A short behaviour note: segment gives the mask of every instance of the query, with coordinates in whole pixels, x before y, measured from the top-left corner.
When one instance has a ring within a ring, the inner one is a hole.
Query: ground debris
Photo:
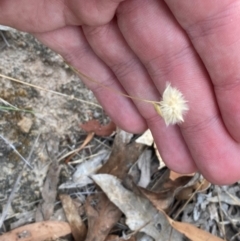
[[[36,216],[35,218],[37,222],[45,220],[49,220],[53,213],[54,209],[54,204],[56,200],[57,192],[57,187],[59,179],[59,175],[61,168],[58,163],[55,160],[49,167],[49,168],[46,179],[44,183],[42,191],[42,195],[43,201],[40,203],[36,212]]]
[[[72,234],[75,240],[76,241],[80,241],[85,240],[87,231],[86,227],[78,213],[77,209],[72,200],[70,196],[66,195],[60,195],[61,203],[62,201],[63,208],[71,229]]]
[[[42,222],[38,222],[31,224],[26,225],[13,230],[1,236],[0,237],[0,241],[10,241],[14,240],[29,241],[38,241],[55,240],[59,237],[65,236],[71,233],[71,230],[69,224],[65,222],[49,221],[44,221]]]

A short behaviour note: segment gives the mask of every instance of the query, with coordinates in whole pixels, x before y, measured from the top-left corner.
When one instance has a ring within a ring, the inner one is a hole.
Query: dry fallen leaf
[[[111,175],[105,174],[92,175],[93,180],[98,184],[107,195],[112,202],[119,207],[126,216],[126,223],[130,228],[130,229],[138,231],[138,230],[142,231],[151,236],[156,240],[186,240],[186,236],[189,240],[196,241],[223,241],[223,240],[215,236],[188,223],[177,222],[168,217],[163,211],[157,211],[151,204],[148,200],[130,191],[123,187],[120,180],[115,177]]]
[[[121,179],[123,179],[127,174],[132,165],[137,161],[139,157],[142,152],[143,146],[142,144],[138,144],[134,142],[130,144],[130,141],[133,135],[124,131],[120,130],[118,130],[116,137],[115,137],[112,149],[112,152],[107,162],[103,165],[101,169],[98,170],[98,173],[106,173],[111,174]]]
[[[136,139],[136,143],[145,144],[143,145],[152,146],[153,144],[155,151],[155,153],[159,161],[159,165],[158,169],[160,169],[166,166],[162,159],[162,158],[157,148],[156,143],[155,143],[151,132],[149,128],[148,130],[145,131],[141,136]]]
[[[111,201],[125,214],[126,218],[126,223],[132,231],[140,231],[144,232],[156,240],[170,240],[181,241],[183,237],[181,234],[171,227],[164,213],[158,211],[146,198],[139,196],[123,187],[120,180],[112,175],[106,174],[98,174],[92,176],[93,180],[97,183],[106,194]]]
[[[157,210],[161,211],[162,210],[164,211],[168,209],[172,204],[174,199],[173,196],[172,192],[168,190],[157,193],[143,188],[139,188],[141,192],[157,209]]]
[[[107,197],[104,193],[99,193],[93,196],[88,197],[88,201],[86,205],[86,210],[88,218],[89,226],[87,237],[87,241],[103,241],[107,236],[109,232],[119,219],[121,216],[121,212]],[[110,173],[123,179],[127,174],[130,168],[137,160],[140,154],[143,146],[133,142],[134,143],[129,144],[132,137],[132,134],[119,130],[114,140],[113,149],[111,154],[108,160],[98,171],[98,173]]]
[[[69,224],[65,222],[53,221],[42,221],[44,222],[39,222],[31,224],[26,225],[15,229],[11,231],[0,236],[0,241],[37,241],[54,240],[60,237],[65,236],[71,233],[71,230]]]
[[[95,155],[87,160],[84,161],[76,166],[75,171],[72,177],[72,180],[67,181],[67,182],[60,185],[58,189],[64,189],[77,188],[85,186],[94,182],[89,177],[89,176],[97,172],[106,162],[109,156],[110,152],[109,150],[104,150],[104,149],[100,151]]]
[[[185,223],[177,222],[173,220],[168,217],[169,221],[173,228],[174,228],[183,234],[192,241],[224,241],[224,240],[207,232],[196,227],[195,226],[188,223]]]
[[[60,197],[64,211],[71,228],[72,234],[75,240],[76,241],[80,241],[85,240],[87,232],[87,231],[86,227],[78,213],[78,211],[72,200],[70,196],[66,195],[60,195]]]
[[[89,121],[85,123],[80,125],[80,126],[84,131],[89,132],[94,132],[96,135],[104,137],[105,136],[110,136],[116,129],[116,125],[111,121],[106,125],[101,125],[99,121],[95,119],[91,120],[89,120]]]
[[[88,230],[87,237],[85,241],[104,241],[112,228],[119,219],[121,217],[121,213],[117,207],[109,201],[109,200],[104,193],[98,193],[100,194],[90,196],[89,195],[85,204],[85,207],[88,219]]]
[[[107,241],[136,241],[136,240],[135,236],[131,236],[131,237],[127,239],[123,238],[118,237],[120,236],[114,235],[110,235],[104,240]]]
[[[42,192],[42,196],[43,200],[39,205],[36,212],[36,221],[38,221],[49,220],[53,213],[55,200],[56,200],[57,190],[57,186],[59,179],[60,168],[59,164],[55,161],[49,166],[49,168],[46,179],[43,186]]]
[[[146,149],[143,152],[140,156],[137,162],[138,167],[141,173],[140,178],[140,180],[138,182],[138,186],[143,187],[143,188],[147,187],[150,182],[151,178],[150,167],[151,169],[151,156],[152,152],[151,151]]]

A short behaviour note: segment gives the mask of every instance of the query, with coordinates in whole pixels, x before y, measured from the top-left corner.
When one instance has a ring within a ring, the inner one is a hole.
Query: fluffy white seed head
[[[172,87],[170,83],[168,83],[167,82],[165,91],[163,93],[162,97],[162,101],[160,101],[160,111],[161,115],[165,122],[167,126],[171,124],[175,124],[179,123],[184,122],[184,120],[183,116],[189,109],[186,101],[182,93],[177,89],[173,87]]]

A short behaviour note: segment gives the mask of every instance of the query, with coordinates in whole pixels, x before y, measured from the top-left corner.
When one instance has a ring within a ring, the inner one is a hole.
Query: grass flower
[[[173,124],[177,124],[185,121],[183,117],[184,115],[189,109],[187,102],[184,97],[182,93],[177,89],[171,86],[171,84],[167,82],[165,91],[163,92],[162,99],[163,100],[158,103],[158,106],[155,105],[155,108],[160,115],[161,115],[165,122],[167,126]]]

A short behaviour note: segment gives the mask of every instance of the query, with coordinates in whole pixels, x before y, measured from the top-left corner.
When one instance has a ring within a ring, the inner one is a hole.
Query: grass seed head
[[[171,124],[177,124],[185,121],[183,117],[184,115],[189,109],[187,102],[184,97],[182,93],[177,89],[171,86],[171,84],[167,82],[165,91],[163,92],[162,101],[160,101],[160,109],[161,115],[165,122],[167,126]]]

